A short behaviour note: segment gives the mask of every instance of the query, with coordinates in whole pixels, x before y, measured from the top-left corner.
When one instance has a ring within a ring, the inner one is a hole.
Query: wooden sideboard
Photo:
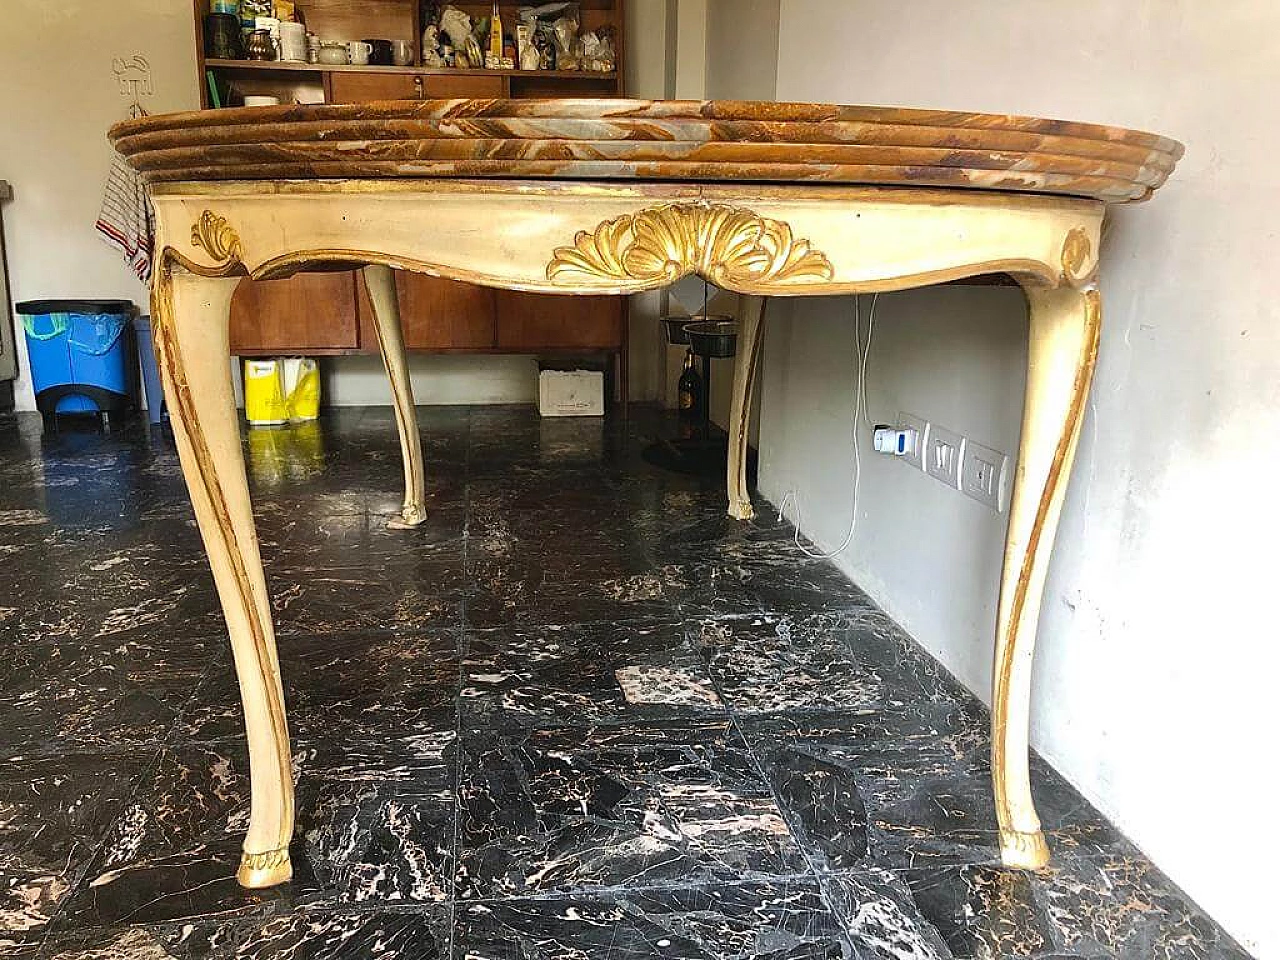
[[[271,94],[287,102],[354,103],[388,100],[475,98],[612,97],[622,96],[623,0],[585,0],[581,3],[582,31],[613,27],[620,60],[616,72],[435,69],[423,67],[349,66],[209,59],[203,50],[201,25],[209,0],[194,0],[198,71],[203,107],[211,108],[207,71],[239,99],[246,94]],[[403,272],[396,277],[407,348],[418,352],[589,355],[608,356],[616,365],[616,392],[625,398],[627,326],[625,297],[564,297],[504,291]],[[306,355],[327,356],[378,352],[368,293],[358,272],[309,273],[283,280],[241,282],[231,301],[230,352],[242,356]],[[309,30],[324,39],[386,38],[412,41],[420,60],[421,0],[298,0]],[[456,3],[475,18],[490,13],[491,3]],[[500,4],[504,25],[514,26],[517,6]]]

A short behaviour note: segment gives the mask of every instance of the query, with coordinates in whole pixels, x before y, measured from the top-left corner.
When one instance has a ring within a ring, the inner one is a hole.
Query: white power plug
[[[905,456],[915,452],[919,440],[916,429],[910,427],[900,428],[890,425],[878,424],[873,429],[873,446],[877,452],[899,456]]]

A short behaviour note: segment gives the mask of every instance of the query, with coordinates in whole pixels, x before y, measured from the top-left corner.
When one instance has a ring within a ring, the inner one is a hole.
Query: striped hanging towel
[[[141,281],[149,282],[151,276],[154,239],[154,213],[141,176],[129,167],[121,155],[114,154],[104,192],[103,203],[95,227],[106,241],[120,250]]]

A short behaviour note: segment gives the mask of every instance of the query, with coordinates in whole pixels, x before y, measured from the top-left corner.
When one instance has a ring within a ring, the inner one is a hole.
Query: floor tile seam
[[[214,747],[235,744],[243,745],[245,741],[245,734],[241,732],[216,736],[181,738],[171,745],[174,749],[190,747]],[[427,735],[420,729],[399,726],[391,727],[378,727],[377,734],[383,743],[418,739]],[[290,742],[291,750],[312,748],[317,741],[310,738],[300,739],[291,735]]]
[[[941,937],[943,932],[925,916],[907,875],[914,873],[918,879],[926,881],[952,871],[970,868],[994,869],[1004,873],[1025,874],[1033,879],[1043,875],[1038,871],[1029,871],[1003,866],[998,855],[991,861],[982,861],[926,864],[918,867],[901,867],[879,866],[874,868],[881,876],[868,869],[850,869],[827,872],[827,882],[837,882],[844,879],[882,880],[884,873],[901,883],[921,921]],[[1078,957],[1082,960],[1117,960],[1116,955],[1104,945],[1102,954],[1089,950],[1081,951],[1081,944],[1071,945],[1064,941],[1065,931],[1053,917],[1052,905],[1045,889],[1032,883],[1031,898],[1034,908],[1050,921],[1049,945],[1033,954],[1009,954],[1002,952],[991,954],[992,960],[1035,960],[1041,958]],[[1229,944],[1235,945],[1233,940],[1211,919],[1219,936],[1219,943],[1224,936]],[[1194,910],[1200,909],[1187,898],[1186,903]]]
[[[115,755],[163,749],[167,742],[162,738],[140,741],[119,741],[111,743],[96,743],[73,738],[66,738],[51,745],[46,740],[38,744],[0,744],[0,763],[12,763],[18,758],[25,760],[47,760],[69,757],[97,756],[106,757]]]
[[[303,899],[295,900],[284,898],[219,910],[215,913],[172,919],[130,922],[122,919],[106,923],[90,923],[51,930],[45,940],[46,947],[52,941],[71,939],[77,940],[88,935],[118,936],[131,931],[184,933],[200,923],[238,925],[257,921],[263,923],[291,916],[293,912],[333,912],[330,902],[318,899],[322,894],[303,894]],[[226,955],[214,954],[217,959]],[[48,956],[42,952],[39,957]]]
[[[211,662],[204,667],[199,679],[186,699],[178,710],[164,737],[159,741],[160,747],[157,757],[162,756],[166,750],[175,750],[186,742],[180,733],[184,723],[201,693],[204,689],[214,681],[216,667],[215,663]]]
[[[561,620],[548,621],[519,619],[507,622],[485,625],[465,623],[464,630],[522,630],[545,629],[614,624],[634,624],[650,622],[656,620],[663,621],[678,622],[683,618],[677,617],[667,618],[663,617],[655,618],[651,614],[632,617],[620,617],[616,616],[604,619],[574,620],[569,621]]]
[[[296,632],[289,630],[276,630],[276,640],[335,639],[366,637],[374,637],[378,638],[399,637],[410,638],[417,635],[452,633],[466,629],[464,624],[431,627],[414,626],[347,629],[339,631],[324,631],[318,628]]]
[[[789,829],[808,865],[810,874],[814,874],[814,863],[794,832],[795,819],[790,809],[782,803],[752,742],[746,735],[737,711],[725,694],[722,686],[710,670],[708,665],[707,675],[713,689],[724,708],[729,724],[743,744],[757,774],[768,788],[778,808],[789,821]],[[689,643],[696,644],[696,640],[686,632],[686,637]]]
[[[493,897],[457,898],[454,902],[459,907],[501,905],[563,901],[569,899],[587,899],[597,896],[608,896],[713,890],[728,887],[737,888],[804,881],[817,882],[817,877],[807,871],[744,876],[732,879],[718,879],[711,877],[663,882],[605,884],[560,888],[533,893],[517,894],[507,897]]]
[[[50,915],[43,932],[40,950],[42,955],[50,936],[63,933],[62,922],[73,900],[86,888],[91,870],[98,862],[106,848],[112,828],[138,798],[144,784],[150,782],[153,774],[159,768],[165,748],[161,746],[142,768],[125,796],[121,800],[117,812],[102,828],[101,835],[84,861],[85,866],[76,881],[70,885],[64,898]]]
[[[837,922],[841,939],[851,952],[850,956],[856,956],[858,951],[846,927],[843,915],[824,881],[820,864],[804,839],[805,833],[802,821],[784,801],[767,772],[754,744],[746,735],[736,711],[725,697],[723,690],[712,675],[711,682],[715,691],[725,705],[731,724],[744,745],[753,766],[767,787],[777,808],[787,824],[789,833],[807,868],[806,874],[816,885],[823,905]]]
[[[216,663],[210,662],[205,667],[197,684],[181,707],[164,740],[164,745],[171,748],[180,741],[179,732],[184,721],[199,697],[201,691],[214,682]]]
[[[390,636],[412,637],[417,635],[427,639],[444,636],[460,632],[466,629],[463,625],[448,626],[442,625],[427,627],[402,627],[398,628],[376,627],[339,630],[335,631],[318,629],[287,633],[277,632],[277,637],[286,637],[292,640],[307,639],[340,641],[365,637],[384,638]]]
[[[347,579],[339,582],[348,584],[355,588],[371,585],[382,586],[402,582],[406,574],[413,574],[418,566],[426,564],[444,568],[457,565],[459,574],[464,572],[461,541],[456,556],[421,556],[415,557],[399,556],[387,562],[367,562],[369,558],[355,559],[340,566],[327,565],[299,566],[275,571],[273,577],[275,583],[287,579],[291,585],[305,577],[311,582],[336,580],[341,575],[347,575]],[[367,581],[350,579],[352,575],[367,577]],[[445,586],[451,590],[458,588],[451,586]],[[266,571],[271,577],[273,571]]]
[[[634,717],[607,717],[597,720],[576,721],[571,719],[535,718],[529,723],[512,722],[504,724],[485,726],[486,730],[492,732],[495,740],[510,740],[518,736],[527,741],[529,735],[542,731],[553,730],[564,730],[584,732],[597,731],[605,733],[628,729],[646,728],[678,722],[704,721],[709,722],[724,722],[730,729],[732,725],[725,709],[715,711],[709,710],[698,714]],[[609,751],[618,753],[643,752],[668,741],[659,740],[632,747],[611,746]],[[671,741],[675,743],[683,743],[687,741]],[[467,727],[468,731],[478,728]]]
[[[463,487],[462,588],[462,596],[459,606],[459,629],[456,640],[458,680],[454,705],[453,773],[449,876],[447,904],[448,933],[444,960],[452,960],[455,948],[457,886],[461,855],[462,785],[464,754],[463,746],[462,693],[466,680],[465,661],[469,648],[467,604],[473,585],[470,578],[470,548],[472,516],[471,457],[473,408],[468,406],[467,411],[462,483]]]
[[[514,633],[524,637],[550,630],[567,630],[578,626],[592,628],[621,623],[631,627],[660,629],[664,627],[679,627],[683,624],[679,618],[643,619],[620,621],[615,620],[595,621],[578,621],[574,623],[517,624],[488,627],[469,627],[464,630],[468,644],[462,656],[464,663],[470,658],[473,645],[480,644],[481,648],[492,643],[493,637],[501,635],[510,636]],[[574,651],[581,652],[581,647],[592,645],[589,640],[575,642]],[[551,665],[532,672],[542,675],[553,670]],[[688,658],[697,657],[696,651],[690,651]],[[644,666],[638,663],[631,665]]]
[[[200,630],[182,636],[182,645],[205,641],[213,642],[217,641],[226,642],[227,636],[225,629],[220,632]],[[38,635],[26,634],[21,642],[27,647],[56,646],[66,641],[66,637],[55,635]],[[124,633],[85,636],[82,635],[72,638],[88,646],[96,641],[109,640],[113,637],[118,637],[122,642],[127,643],[136,638]]]

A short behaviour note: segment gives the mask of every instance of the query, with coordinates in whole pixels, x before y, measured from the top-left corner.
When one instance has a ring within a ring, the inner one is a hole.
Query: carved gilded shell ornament
[[[782,285],[831,280],[834,272],[829,259],[803,239],[796,239],[789,224],[763,217],[743,208],[720,204],[694,203],[668,203],[602,222],[593,232],[579,231],[572,246],[557,247],[547,269],[548,280],[587,280],[667,284],[694,272],[721,286]]]
[[[193,225],[191,232],[191,244],[200,247],[217,262],[240,261],[242,257],[242,246],[239,236],[226,219],[206,209]]]
[[[1097,267],[1096,258],[1091,256],[1092,247],[1088,234],[1083,228],[1075,227],[1068,232],[1064,240],[1061,256],[1061,264],[1064,279],[1073,286],[1079,286],[1091,278]]]

